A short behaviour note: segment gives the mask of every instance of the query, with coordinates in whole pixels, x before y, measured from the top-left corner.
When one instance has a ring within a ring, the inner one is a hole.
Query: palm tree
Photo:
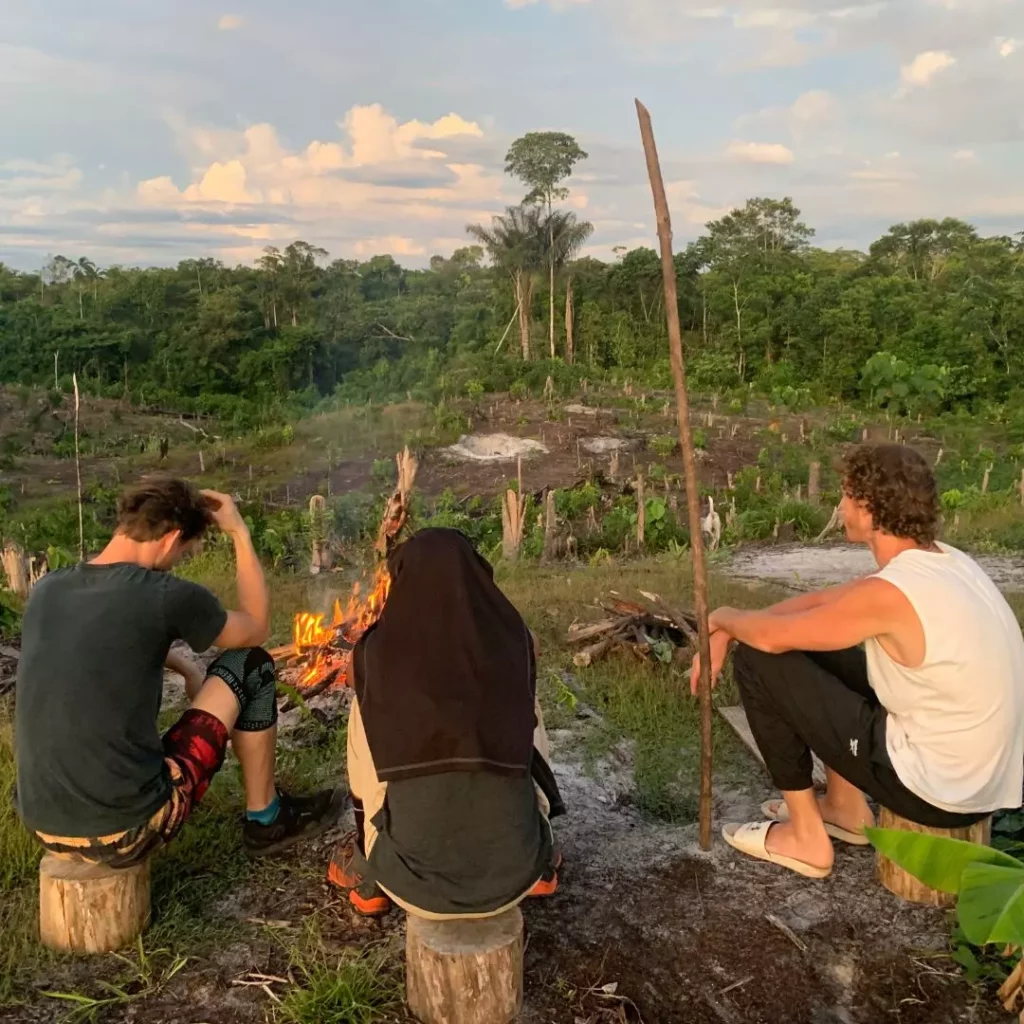
[[[580,221],[573,212],[553,211],[545,219],[542,229],[542,238],[545,245],[545,259],[551,270],[551,319],[550,354],[552,359],[556,359],[556,350],[553,323],[554,298],[556,275],[577,257],[583,246],[593,234],[594,227],[590,222]],[[567,285],[566,302],[566,361],[571,363],[573,356],[573,341],[572,286],[571,278]]]
[[[545,242],[546,227],[542,220],[542,212],[537,206],[508,207],[505,214],[493,216],[491,228],[473,224],[467,226],[467,233],[484,246],[494,264],[510,274],[514,287],[520,331],[523,360],[531,359],[530,320],[535,273],[544,265],[546,253]]]
[[[96,297],[96,283],[101,275],[101,273],[95,263],[86,257],[81,257],[78,261],[71,264],[71,273],[77,284],[80,320],[84,319],[83,294],[85,282],[93,282],[94,304]]]

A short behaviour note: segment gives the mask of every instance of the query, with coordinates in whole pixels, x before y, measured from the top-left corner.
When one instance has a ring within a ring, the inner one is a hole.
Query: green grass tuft
[[[334,954],[325,952],[317,921],[312,918],[302,939],[290,949],[291,974],[298,982],[297,987],[290,989],[274,1013],[277,1024],[379,1024],[396,1019],[404,1001],[404,990],[396,963],[385,948],[377,947],[356,953],[351,951]]]

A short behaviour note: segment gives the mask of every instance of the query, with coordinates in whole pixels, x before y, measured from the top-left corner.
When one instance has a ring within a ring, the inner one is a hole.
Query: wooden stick
[[[74,443],[77,495],[79,536],[79,553],[81,562],[85,562],[84,524],[83,513],[83,500],[80,459],[79,436],[80,397],[76,372],[73,376],[74,404]]]
[[[708,624],[707,580],[702,535],[697,470],[691,429],[683,352],[670,214],[650,115],[646,107],[637,99],[636,104],[656,214],[662,261],[666,312],[679,425],[680,442],[684,463],[694,581],[694,604],[699,629],[701,728],[700,844],[704,851],[711,849],[712,775],[712,722],[710,638]]]

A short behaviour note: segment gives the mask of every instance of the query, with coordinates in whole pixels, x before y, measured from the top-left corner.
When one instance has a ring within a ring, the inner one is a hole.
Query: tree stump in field
[[[39,871],[40,889],[40,941],[51,949],[82,953],[97,953],[113,951],[132,944],[149,925],[151,913],[151,888],[149,860],[130,868],[115,869],[48,854],[42,858]]]
[[[885,888],[894,894],[910,902],[939,907],[953,907],[957,897],[930,888],[878,852],[876,858],[876,869],[879,880]],[[932,835],[987,845],[990,843],[992,818],[988,817],[968,828],[952,829],[929,828],[909,821],[882,807],[877,821],[880,828],[897,829],[915,833]]]
[[[473,920],[429,921],[411,915],[407,917],[406,985],[409,1008],[422,1024],[509,1024],[521,1010],[523,995],[523,919],[519,908],[514,908],[496,917]]]

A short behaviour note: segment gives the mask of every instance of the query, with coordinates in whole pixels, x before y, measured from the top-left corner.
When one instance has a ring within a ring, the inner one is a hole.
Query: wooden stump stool
[[[887,890],[909,902],[939,907],[953,907],[957,896],[932,889],[905,871],[880,853],[876,853],[876,868],[879,880]],[[925,827],[902,818],[885,808],[881,808],[878,819],[878,827],[937,836],[988,845],[991,838],[991,816],[969,827],[958,829],[941,829]]]
[[[151,887],[149,861],[121,870],[46,854],[40,864],[40,939],[43,944],[56,950],[86,953],[110,952],[132,944],[151,922]]]
[[[411,915],[407,917],[406,984],[409,1008],[422,1024],[509,1024],[521,1010],[523,993],[523,917],[518,907],[496,917],[464,921],[428,921]]]

